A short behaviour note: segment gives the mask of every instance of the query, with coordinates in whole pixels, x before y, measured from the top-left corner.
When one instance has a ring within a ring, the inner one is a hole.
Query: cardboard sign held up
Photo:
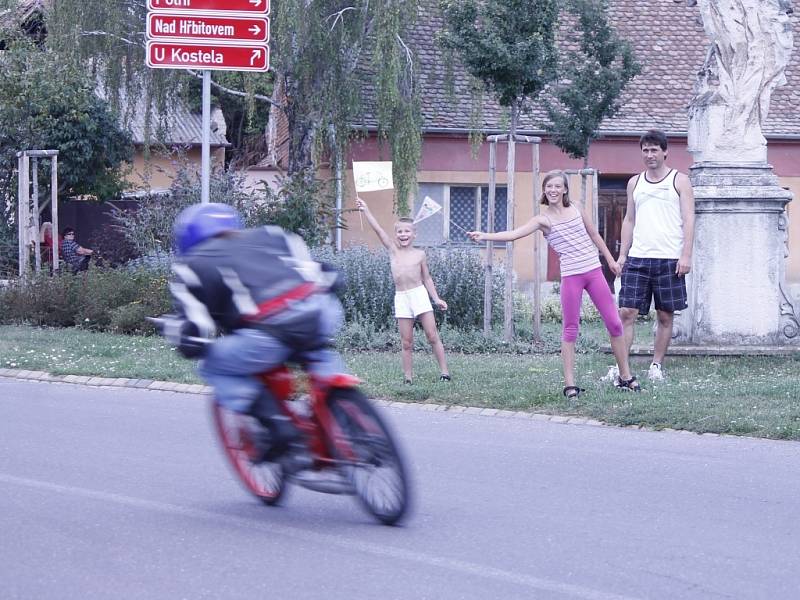
[[[356,192],[364,192],[393,189],[392,166],[392,161],[370,161],[366,162],[353,162],[353,173]]]

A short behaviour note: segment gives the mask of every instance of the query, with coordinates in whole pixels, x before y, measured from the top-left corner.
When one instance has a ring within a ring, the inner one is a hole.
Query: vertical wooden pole
[[[18,213],[19,221],[18,225],[19,245],[19,273],[20,277],[27,277],[29,268],[29,253],[28,245],[30,218],[30,188],[29,165],[29,158],[26,152],[22,153],[19,171],[19,182]]]
[[[32,217],[32,226],[31,233],[33,234],[34,246],[34,260],[35,272],[38,273],[41,271],[41,252],[40,243],[39,196],[38,167],[38,158],[34,157],[32,161],[33,200]]]
[[[507,231],[514,230],[515,197],[514,192],[515,150],[515,140],[518,109],[516,102],[512,102],[511,111],[511,124],[507,147]],[[513,266],[513,242],[507,242],[506,245],[504,305],[504,339],[508,342],[513,341],[514,333],[513,277],[514,271]]]
[[[18,238],[18,273],[20,277],[23,275],[24,237],[23,230],[24,212],[23,207],[26,201],[25,197],[24,176],[24,166],[25,156],[24,152],[17,153],[18,159],[18,202],[16,220],[17,218]]]
[[[541,341],[541,290],[543,278],[542,267],[543,241],[541,237],[537,234],[534,239],[534,288],[533,292],[534,296],[533,301],[533,340],[537,342]],[[540,186],[539,142],[534,140],[532,148],[532,175],[533,197],[533,214],[538,216],[541,212],[541,205],[539,200],[541,191]]]
[[[484,308],[484,321],[483,325],[484,335],[488,337],[491,331],[492,311],[494,245],[493,241],[487,241],[485,261]],[[494,232],[494,223],[496,188],[496,159],[497,141],[495,140],[490,142],[489,155],[489,184],[487,214],[487,232],[490,233]]]
[[[50,186],[51,190],[51,219],[53,231],[52,232],[52,262],[53,272],[56,273],[59,267],[59,230],[58,207],[58,178],[57,174],[58,162],[57,154],[51,157],[51,182]]]
[[[595,168],[593,171],[593,212],[592,210],[593,218],[593,223],[595,228],[599,229],[599,193],[598,172]]]

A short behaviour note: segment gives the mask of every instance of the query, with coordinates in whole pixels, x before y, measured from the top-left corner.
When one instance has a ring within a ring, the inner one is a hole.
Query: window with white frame
[[[438,204],[442,206],[442,210],[417,223],[417,244],[424,246],[438,245],[448,242],[458,244],[470,244],[465,232],[476,230],[487,231],[488,217],[488,186],[441,184],[419,184],[419,192],[414,203],[414,215],[417,214],[425,198],[429,197]],[[495,194],[494,219],[494,231],[502,231],[506,229],[507,217],[507,192],[506,187],[497,186]]]

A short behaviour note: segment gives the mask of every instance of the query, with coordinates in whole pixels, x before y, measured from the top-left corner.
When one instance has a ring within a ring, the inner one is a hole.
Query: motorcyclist
[[[291,357],[302,351],[303,362],[309,370],[323,376],[346,371],[342,359],[328,344],[342,322],[342,307],[330,290],[335,275],[311,258],[308,248],[299,236],[272,225],[243,230],[241,218],[235,209],[225,204],[208,203],[189,206],[179,214],[173,229],[177,256],[173,263],[170,290],[175,302],[177,315],[164,326],[164,334],[185,357],[202,358],[198,372],[215,389],[217,401],[226,408],[254,416],[269,429],[270,444],[262,459],[276,460],[298,443],[300,435],[256,376],[286,362]],[[196,338],[215,339],[211,344],[197,343]]]

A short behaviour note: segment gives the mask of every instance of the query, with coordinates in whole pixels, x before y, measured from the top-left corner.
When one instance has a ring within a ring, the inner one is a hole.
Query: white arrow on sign
[[[257,25],[253,25],[253,26],[249,28],[249,31],[255,35],[253,36],[259,36],[261,30],[259,26]]]
[[[249,3],[257,7],[258,7],[261,5],[262,1],[263,0],[249,0]]]
[[[250,62],[251,65],[254,65],[256,60],[260,59],[261,51],[262,50],[258,49],[252,51]]]

